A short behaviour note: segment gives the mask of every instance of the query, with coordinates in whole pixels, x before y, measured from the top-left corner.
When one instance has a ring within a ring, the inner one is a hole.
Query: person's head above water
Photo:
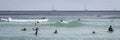
[[[60,22],[63,22],[63,20],[60,20]]]
[[[95,31],[91,32],[94,34],[95,34]]]
[[[24,28],[20,30],[25,31],[26,31],[26,28]]]
[[[42,19],[46,19],[44,16]]]
[[[39,21],[36,22],[39,23]]]

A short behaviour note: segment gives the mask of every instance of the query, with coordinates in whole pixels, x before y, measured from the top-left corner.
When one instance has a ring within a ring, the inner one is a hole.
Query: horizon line
[[[95,9],[91,9],[79,10],[57,10],[53,9],[55,10],[0,10],[1,11],[120,11],[120,9],[99,9],[101,10]]]

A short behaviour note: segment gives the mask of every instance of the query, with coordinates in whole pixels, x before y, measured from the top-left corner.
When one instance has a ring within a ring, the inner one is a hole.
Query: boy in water
[[[95,34],[95,31],[91,32],[94,34]]]
[[[24,28],[20,30],[25,31],[26,31],[26,28]]]
[[[56,29],[54,33],[55,34],[57,34],[58,33]]]
[[[38,34],[38,27],[36,27],[35,31],[37,32],[34,33],[36,37]]]
[[[113,32],[113,29],[111,24],[110,27],[109,26],[108,31]]]

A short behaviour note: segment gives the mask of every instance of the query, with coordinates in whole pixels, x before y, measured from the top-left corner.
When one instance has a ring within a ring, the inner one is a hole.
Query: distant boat
[[[13,19],[9,17],[7,18],[1,18],[1,21],[14,22],[46,22],[50,19]]]

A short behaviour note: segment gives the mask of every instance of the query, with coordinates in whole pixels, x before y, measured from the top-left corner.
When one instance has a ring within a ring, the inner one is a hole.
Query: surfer
[[[26,28],[24,28],[20,30],[25,31],[26,31]]]
[[[57,34],[58,33],[56,29],[54,33],[55,34]]]
[[[113,29],[111,24],[110,27],[108,29],[109,32],[113,32]]]

